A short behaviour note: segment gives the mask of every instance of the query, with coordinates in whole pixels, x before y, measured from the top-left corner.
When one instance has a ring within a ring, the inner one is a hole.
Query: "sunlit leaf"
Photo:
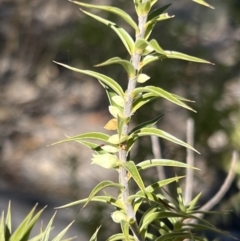
[[[109,138],[109,135],[99,132],[88,132],[90,133],[86,133],[78,135],[72,137],[68,137],[67,139],[60,141],[57,142],[52,144],[53,145],[59,144],[60,143],[72,141],[76,141],[80,140],[80,141],[84,139],[91,139],[100,141],[107,142]]]
[[[96,186],[91,192],[89,195],[87,200],[83,207],[84,208],[93,198],[99,191],[105,188],[110,187],[115,187],[119,189],[123,188],[122,185],[118,184],[120,183],[115,183],[111,181],[106,180],[104,181],[103,181],[96,185]]]
[[[191,0],[193,1],[200,4],[210,8],[213,9],[214,9],[214,7],[206,2],[207,1],[201,0]]]
[[[190,201],[187,207],[187,210],[188,212],[194,209],[195,207],[196,209],[196,204],[201,196],[202,192],[201,192],[191,201]]]
[[[108,238],[106,241],[114,241],[121,240],[121,241],[125,239],[125,238],[124,234],[120,233],[116,234],[115,234]],[[132,241],[136,240],[135,239],[132,235],[129,235],[129,239]]]
[[[142,73],[138,75],[137,80],[138,83],[144,83],[151,78],[147,75]]]
[[[149,103],[154,100],[158,98],[157,96],[152,93],[145,93],[141,95],[141,97],[135,100],[134,99],[132,111],[133,114],[140,108],[146,104]]]
[[[196,112],[193,109],[177,98],[171,93],[166,91],[159,87],[151,86],[144,86],[146,87],[141,87],[135,88],[132,94],[135,95],[139,93],[143,93],[145,92],[150,93],[154,96],[163,98],[173,103],[182,107],[190,110]]]
[[[86,10],[81,10],[81,11],[95,19],[103,23],[113,29],[119,37],[123,43],[129,54],[132,55],[134,51],[134,42],[130,35],[122,28],[120,27],[114,23],[98,16],[89,12],[85,11]]]
[[[114,118],[110,120],[109,120],[105,126],[104,125],[104,129],[109,130],[116,130],[117,128],[117,120],[118,119]]]
[[[102,63],[96,65],[94,66],[98,67],[114,64],[119,64],[123,66],[127,73],[129,78],[131,78],[135,77],[136,73],[135,69],[131,62],[126,60],[124,60],[118,57],[113,57],[115,58],[112,58]]]
[[[110,136],[108,140],[109,143],[117,145],[118,144],[122,143],[128,139],[128,136],[124,135],[121,135],[120,139],[118,134],[113,134],[115,135]]]
[[[164,50],[165,54],[167,58],[179,59],[188,61],[192,62],[196,62],[201,63],[210,64],[214,65],[214,63],[212,63],[206,60],[192,56],[185,54],[179,52],[173,51]]]
[[[136,32],[140,31],[138,29],[138,27],[136,23],[135,23],[129,14],[128,14],[124,11],[116,7],[108,6],[97,5],[89,4],[81,2],[69,0],[69,1],[79,5],[82,6],[95,9],[98,9],[110,12],[115,14],[119,16],[124,20],[131,26],[135,29]]]
[[[105,75],[101,74],[100,73],[88,70],[83,70],[66,65],[55,61],[52,61],[55,63],[73,71],[88,75],[96,78],[100,81],[107,85],[108,86],[113,90],[119,95],[123,97],[124,95],[124,93],[121,87],[116,81],[109,77]]]
[[[124,166],[128,171],[131,175],[134,180],[141,190],[145,193],[145,187],[142,179],[134,162],[133,161],[129,161],[125,163]]]
[[[169,8],[172,4],[168,4],[162,7],[158,7],[160,8],[155,9],[151,12],[150,13],[148,16],[147,21],[149,21],[160,15]]]
[[[164,115],[165,114],[160,114],[162,115],[159,115],[153,119],[150,120],[145,122],[138,125],[129,132],[129,136],[130,135],[135,132],[141,129],[142,128],[151,127],[158,123],[158,122]]]
[[[199,170],[199,169],[182,162],[172,160],[164,159],[151,159],[149,160],[143,161],[137,164],[138,170],[144,170],[152,167],[161,166],[169,166],[174,167],[189,168]]]
[[[97,236],[99,229],[100,231],[101,226],[97,228],[97,229],[92,236],[89,241],[97,241]]]
[[[184,142],[170,134],[162,130],[154,128],[143,128],[135,132],[131,135],[130,135],[129,139],[135,135],[140,137],[141,136],[149,136],[154,135],[172,142],[185,147],[193,150],[198,153],[200,153],[188,144]]]
[[[115,153],[119,152],[119,147],[108,145],[104,145],[100,147],[105,151],[109,153]]]
[[[191,238],[191,234],[190,233],[176,232],[171,232],[173,233],[168,233],[161,236],[156,239],[155,241],[160,241],[175,240],[180,240],[189,239]]]
[[[122,222],[121,220],[121,228],[124,235],[126,241],[130,241],[131,240],[129,236],[129,223],[123,220]]]
[[[100,155],[98,154],[94,155],[93,153],[92,163],[90,164],[95,164],[107,169],[112,169],[118,167],[120,162],[117,157],[117,156],[112,154],[106,153],[104,154],[100,154]]]
[[[113,197],[109,196],[94,196],[91,200],[91,202],[101,202],[109,204],[111,204],[111,205],[121,209],[124,209],[123,205],[121,201]],[[84,198],[86,199],[83,199],[76,201],[70,203],[62,206],[58,207],[58,209],[64,208],[68,208],[72,206],[78,205],[84,203],[88,200],[88,198]]]

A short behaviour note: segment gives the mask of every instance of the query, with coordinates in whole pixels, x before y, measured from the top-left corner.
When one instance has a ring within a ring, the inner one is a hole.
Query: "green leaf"
[[[199,169],[189,165],[188,164],[177,161],[165,159],[152,159],[150,160],[146,160],[141,162],[137,164],[137,167],[139,171],[147,169],[152,167],[161,166],[181,167],[182,168],[189,168],[197,170],[199,170]]]
[[[201,191],[192,201],[190,201],[187,207],[187,210],[188,212],[196,208],[196,204],[198,201],[202,193]]]
[[[148,21],[147,22],[145,25],[145,33],[144,38],[147,39],[148,39],[157,22],[166,20],[170,19],[174,17],[174,15],[170,16],[170,15],[167,14],[169,13],[164,13],[162,14],[158,15],[160,16],[155,17],[152,19]]]
[[[117,116],[117,124],[118,136],[119,140],[121,140],[122,132],[123,127],[125,123],[125,119],[120,117],[121,116]]]
[[[3,211],[1,215],[0,226],[0,239],[1,241],[5,241],[5,222],[4,217],[4,213]]]
[[[166,50],[164,51],[167,58],[178,59],[184,60],[192,62],[195,62],[209,64],[214,65],[214,63],[212,63],[206,60],[192,56],[182,53],[174,51],[168,51]]]
[[[53,145],[54,145],[65,142],[74,141],[80,141],[84,139],[91,139],[100,141],[107,142],[109,138],[109,135],[99,132],[88,132],[90,133],[86,133],[78,135],[72,137],[68,137],[67,139],[60,141],[57,142],[52,144]]]
[[[150,185],[145,188],[146,192],[153,192],[158,188],[165,186],[173,182],[175,182],[180,179],[185,177],[186,176],[181,176],[179,177],[175,177],[162,180],[157,182]]]
[[[100,81],[107,85],[108,86],[119,95],[123,97],[124,97],[124,93],[121,87],[116,81],[109,77],[105,75],[101,74],[100,73],[88,70],[83,70],[66,65],[55,61],[52,61],[55,63],[73,71],[88,75],[96,78]]]
[[[151,39],[153,40],[149,41],[149,45],[158,53],[164,55],[165,55],[165,54],[164,50],[163,50],[155,39]]]
[[[95,9],[98,9],[110,12],[115,14],[119,16],[124,20],[138,33],[139,31],[137,24],[135,23],[129,14],[128,14],[124,11],[116,7],[108,6],[97,5],[89,4],[81,2],[80,2],[69,0],[69,1],[79,5],[82,6]]]
[[[107,187],[112,187],[121,188],[119,189],[123,188],[123,186],[117,183],[115,183],[111,181],[106,180],[101,182],[91,191],[91,192],[88,197],[87,201],[86,202],[82,208],[83,209],[93,198],[99,191]]]
[[[138,75],[137,80],[138,83],[144,83],[151,78],[147,75],[142,73]]]
[[[52,241],[61,241],[62,238],[66,233],[74,222],[73,220],[69,225],[62,230]],[[69,240],[71,239],[66,239]]]
[[[116,234],[115,234],[109,237],[106,241],[114,241],[121,240],[121,241],[125,239],[125,238],[124,234],[120,233]],[[130,240],[133,241],[135,240],[133,236],[129,235]]]
[[[188,144],[182,141],[170,134],[162,130],[154,128],[143,128],[135,132],[131,135],[130,134],[129,139],[136,135],[137,136],[145,136],[154,135],[172,142],[185,147],[193,150],[198,153],[200,153]]]
[[[157,97],[151,93],[144,93],[146,94],[142,94],[141,97],[138,98],[134,100],[133,104],[132,113],[133,114],[140,108],[146,104],[156,99]]]
[[[103,154],[107,153],[106,151],[102,149],[102,146],[91,142],[80,140],[75,141],[77,142],[87,147],[88,147],[94,151],[99,154]]]
[[[191,233],[175,232],[171,232],[173,233],[168,233],[161,236],[156,239],[155,241],[160,241],[175,240],[179,240],[190,239],[191,237]]]
[[[99,229],[100,231],[101,226],[99,226],[92,236],[89,241],[97,241],[97,236]]]
[[[28,239],[29,233],[31,230],[33,226],[39,218],[45,208],[41,209],[37,214],[33,216],[33,214],[35,210],[37,205],[35,205],[35,206],[29,213],[21,223],[15,231],[11,236],[9,240],[9,241],[13,241],[20,240],[24,241]]]
[[[115,106],[109,106],[109,111],[112,116],[117,119],[117,116],[121,116],[119,117],[123,118],[123,109]]]
[[[5,235],[6,240],[9,240],[10,236],[12,232],[12,227],[11,212],[11,201],[9,201],[7,214],[6,219]]]
[[[120,144],[127,140],[128,138],[129,137],[125,135],[121,135],[120,139],[118,134],[113,134],[115,135],[110,136],[108,140],[108,142],[115,145]]]
[[[121,107],[124,107],[124,104],[125,102],[123,97],[115,95],[115,96],[112,97],[112,101],[116,104]]]
[[[129,223],[123,220],[122,222],[121,220],[121,228],[124,235],[126,241],[130,241],[129,232]]]
[[[150,120],[145,122],[138,125],[129,132],[129,136],[130,135],[135,132],[141,129],[142,128],[147,127],[151,127],[155,125],[165,114],[160,114],[162,115],[159,115],[153,119]]]
[[[202,0],[191,0],[199,4],[203,5],[212,9],[216,9],[211,5],[206,2],[207,1]]]
[[[136,72],[134,67],[130,61],[124,60],[118,57],[113,57],[115,58],[112,58],[102,63],[95,65],[95,67],[99,67],[113,64],[118,64],[122,65],[127,72],[129,78],[134,78],[136,76]]]
[[[101,202],[111,204],[111,205],[121,209],[124,209],[124,207],[121,201],[113,197],[109,196],[94,196],[91,200],[91,202],[95,201],[96,202]],[[73,202],[59,207],[57,207],[57,209],[66,208],[77,205],[87,202],[88,198],[84,198],[86,199],[83,199],[76,201]]]
[[[48,223],[48,224],[45,230],[44,235],[41,240],[42,241],[49,241],[49,236],[51,231],[54,218],[55,218],[56,212],[54,214]]]
[[[108,153],[104,154],[98,155],[93,155],[92,162],[91,164],[95,164],[107,169],[111,169],[116,168],[119,166],[120,162],[117,157],[118,156],[111,154]]]
[[[169,8],[172,4],[168,4],[162,7],[160,7],[152,11],[148,16],[147,21],[149,21],[159,16]]]
[[[122,211],[118,210],[116,211],[115,211],[111,214],[112,220],[116,223],[121,223],[123,221],[127,221],[127,217],[126,213],[125,213],[121,210]]]
[[[135,53],[140,54],[142,54],[145,50],[148,45],[149,45],[147,41],[146,40],[142,38],[138,38],[135,43]]]
[[[143,192],[144,194],[145,192],[145,187],[142,179],[134,162],[133,161],[129,161],[123,164],[124,166],[131,175],[134,180],[139,187]]]
[[[154,212],[156,211],[152,212],[147,213],[143,218],[142,223],[142,225],[140,227],[140,232],[148,226],[148,225],[157,220],[168,218],[174,218],[178,217],[183,218],[187,218],[187,215],[183,214],[176,213],[167,211]]]
[[[107,20],[91,13],[84,10],[81,10],[81,11],[95,19],[103,23],[113,29],[119,37],[123,43],[129,54],[132,55],[134,51],[134,42],[130,35],[122,28],[117,25],[113,22]]]
[[[153,86],[147,86],[143,87],[139,87],[134,89],[132,93],[134,95],[145,92],[150,93],[154,96],[157,97],[161,97],[173,103],[182,107],[190,110],[196,112],[193,109],[177,98],[171,93],[166,91],[161,88]]]

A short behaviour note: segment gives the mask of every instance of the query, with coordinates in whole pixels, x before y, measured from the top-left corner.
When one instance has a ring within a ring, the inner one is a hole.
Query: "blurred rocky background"
[[[13,213],[22,217],[37,201],[41,206],[48,205],[49,215],[53,214],[53,207],[88,196],[92,188],[100,181],[107,178],[116,179],[116,173],[107,171],[90,164],[91,152],[76,143],[69,143],[53,146],[48,146],[53,142],[64,139],[66,135],[71,136],[90,131],[104,131],[103,127],[109,119],[107,108],[107,99],[103,90],[96,80],[67,70],[54,64],[53,60],[84,69],[93,69],[93,65],[115,56],[126,58],[127,54],[117,36],[107,27],[84,15],[79,11],[78,6],[64,0],[17,0],[0,0],[0,7],[0,204],[1,210],[6,209],[8,200],[12,199]],[[154,64],[145,71],[152,77],[149,83],[161,87],[195,101],[191,105],[198,113],[190,112],[160,100],[150,104],[134,117],[135,124],[161,113],[165,113],[164,118],[159,122],[159,127],[184,140],[186,135],[186,120],[191,116],[195,123],[195,146],[202,154],[196,156],[196,165],[203,171],[195,173],[194,189],[197,193],[203,191],[201,203],[205,203],[220,187],[228,172],[232,151],[240,148],[240,0],[226,1],[208,0],[217,9],[211,10],[200,6],[188,0],[174,1],[168,11],[169,15],[175,15],[174,19],[161,22],[155,30],[152,37],[157,39],[164,49],[178,51],[197,56],[215,62],[215,66],[204,65],[174,60],[168,60]],[[92,204],[80,213],[80,207],[76,207],[72,210],[59,210],[55,227],[61,229],[63,223],[76,219],[72,232],[82,240],[88,239],[98,226],[103,223],[102,236],[106,237],[110,232],[109,210],[102,206]],[[212,216],[206,217],[219,227],[234,232],[240,229],[240,164],[235,168],[236,177],[230,189],[215,210],[232,210],[231,215]],[[164,158],[186,161],[186,150],[166,142],[161,142],[162,150]],[[142,138],[132,156],[138,161],[153,157],[149,140]],[[125,87],[127,83],[124,71],[119,66],[103,67],[101,72],[109,75]],[[87,1],[90,3],[113,4],[131,13],[132,9],[132,0]],[[115,16],[104,12],[100,14],[130,29]],[[159,5],[172,3],[168,0],[160,0]],[[151,178],[157,174],[145,173]]]

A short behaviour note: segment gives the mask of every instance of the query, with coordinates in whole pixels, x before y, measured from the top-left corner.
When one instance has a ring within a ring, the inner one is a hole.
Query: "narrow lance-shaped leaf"
[[[0,226],[0,240],[5,241],[5,222],[4,213],[3,211],[1,215]]]
[[[75,141],[86,139],[91,139],[100,141],[107,142],[109,138],[109,135],[99,132],[88,132],[90,133],[86,133],[71,137],[68,137],[67,139],[60,141],[57,142],[52,144],[53,145],[59,144],[64,142]]]
[[[131,78],[135,77],[136,73],[135,69],[130,61],[124,60],[118,57],[113,57],[115,58],[112,58],[102,63],[95,65],[97,67],[106,66],[104,65],[118,64],[122,65],[127,72],[129,78]]]
[[[176,167],[185,168],[189,168],[197,170],[199,170],[199,169],[185,163],[177,161],[165,159],[152,159],[150,160],[146,160],[139,163],[137,165],[139,171],[142,170],[144,170],[152,167],[161,166],[167,166]]]
[[[48,223],[46,228],[45,231],[44,238],[43,236],[42,241],[49,241],[49,238],[52,227],[53,221],[56,215],[56,211]]]
[[[125,47],[131,56],[133,54],[134,50],[134,42],[130,35],[122,28],[120,27],[116,24],[112,22],[98,16],[86,11],[82,10],[81,11],[90,16],[110,27],[114,30],[119,37],[123,43]]]
[[[132,113],[133,114],[140,108],[148,103],[149,103],[159,97],[155,97],[157,96],[155,95],[151,93],[146,93],[142,95],[140,96],[142,97],[140,97],[135,100],[134,100],[133,104]]]
[[[144,127],[151,127],[156,124],[157,124],[157,122],[166,114],[162,114],[158,116],[153,119],[150,120],[145,122],[138,125],[130,131],[129,135],[130,135],[135,132],[139,130]]]
[[[161,97],[173,103],[182,107],[190,110],[196,112],[193,109],[177,98],[171,93],[166,91],[161,88],[153,86],[145,86],[147,87],[143,87],[135,88],[133,92],[132,93],[134,96],[140,93],[146,92],[152,94],[152,95],[157,97]]]
[[[185,147],[193,150],[198,153],[200,153],[188,144],[184,142],[170,134],[162,130],[154,128],[143,128],[135,132],[131,135],[130,135],[129,139],[135,135],[138,136],[145,136],[154,135],[172,142]]]
[[[201,0],[191,0],[193,1],[204,6],[208,7],[212,9],[214,9],[214,7],[206,2],[207,1]]]
[[[133,161],[129,161],[125,163],[124,166],[131,175],[134,180],[139,187],[143,192],[144,194],[145,192],[145,187],[142,179],[134,162]]]
[[[86,202],[82,208],[83,209],[93,198],[99,191],[107,187],[112,187],[121,188],[119,189],[123,188],[122,185],[121,185],[117,183],[115,183],[111,181],[105,180],[107,181],[103,181],[98,184],[91,192],[89,195],[89,196]]]
[[[91,200],[91,202],[101,202],[105,203],[110,204],[115,207],[122,209],[124,209],[124,207],[121,201],[111,196],[94,196]],[[84,198],[86,199],[83,199],[76,201],[70,203],[59,207],[56,208],[58,209],[66,208],[70,207],[84,203],[88,200],[88,198]]]
[[[124,240],[129,241],[130,241],[129,232],[129,223],[123,220],[122,222],[121,220],[121,228],[125,238]]]
[[[125,239],[125,238],[124,234],[120,233],[116,233],[118,234],[115,234],[109,237],[106,241],[115,241],[120,240],[121,241]],[[129,237],[131,241],[135,241],[135,238],[131,235],[129,235]]]
[[[124,11],[116,7],[108,6],[99,5],[89,4],[81,2],[69,0],[69,1],[79,5],[82,6],[95,9],[98,9],[110,12],[115,14],[119,16],[131,26],[137,33],[139,32],[137,24],[134,21],[129,14],[128,14]]]
[[[177,232],[173,232],[171,233],[167,233],[157,238],[155,241],[162,241],[177,240],[181,240],[190,239],[191,237],[191,233]]]
[[[97,241],[97,235],[101,227],[102,226],[99,226],[92,236],[89,241]]]
[[[157,17],[167,10],[172,4],[168,4],[162,7],[158,7],[160,8],[155,9],[151,12],[150,13],[148,16],[147,21],[149,21],[156,17]]]
[[[65,241],[63,240],[62,239],[62,238],[66,233],[74,222],[73,220],[69,225],[62,230],[52,241]],[[72,240],[70,237],[69,239],[65,239],[68,240]]]
[[[73,71],[88,75],[96,78],[100,81],[107,85],[108,86],[113,90],[119,95],[123,97],[124,95],[124,93],[121,87],[116,81],[109,77],[105,75],[101,74],[100,73],[88,70],[83,70],[69,66],[65,64],[60,63],[55,61],[52,61],[55,63]]]

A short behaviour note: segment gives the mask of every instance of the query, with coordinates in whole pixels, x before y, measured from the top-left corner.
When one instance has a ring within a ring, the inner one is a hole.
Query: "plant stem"
[[[123,202],[126,210],[125,210],[128,217],[131,221],[130,224],[131,232],[132,230],[134,236],[137,241],[141,241],[145,240],[141,237],[137,223],[136,218],[135,212],[134,212],[132,204],[128,201],[129,194],[129,190],[128,177],[126,169],[120,166],[119,171],[119,181],[120,183],[124,188],[122,195]],[[138,71],[138,67],[140,63],[142,55],[135,53],[132,56],[132,61],[131,61],[136,71],[136,76],[133,78],[129,79],[128,86],[126,93],[126,101],[124,107],[124,114],[125,118],[130,120],[132,112],[132,108],[133,100],[132,91],[135,89],[137,81]],[[139,38],[143,38],[144,36],[145,31],[144,26],[147,20],[147,15],[143,16],[139,16],[138,21],[139,33],[136,37],[136,41]],[[127,162],[127,150],[123,149],[122,148],[119,152],[119,158],[120,160],[123,164]],[[122,133],[122,135],[127,135],[128,133],[129,126],[129,122],[123,126]]]

